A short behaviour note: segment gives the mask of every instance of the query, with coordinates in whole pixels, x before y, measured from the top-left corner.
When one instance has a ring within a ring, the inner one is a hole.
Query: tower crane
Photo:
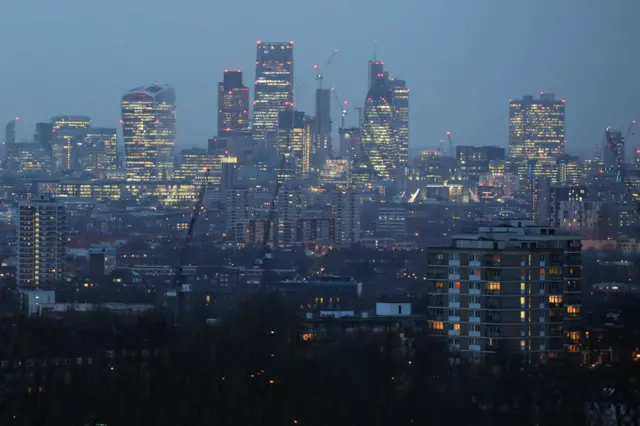
[[[335,90],[335,88],[331,88],[331,92],[332,91],[337,102],[337,105],[340,107],[341,111],[341,128],[345,128],[345,119],[348,114],[348,110],[347,108],[348,104],[347,100],[342,101]]]
[[[447,131],[446,134],[448,140],[449,148],[449,156],[454,157],[455,159],[455,154],[453,148],[453,144],[451,135],[451,131]]]
[[[318,82],[318,88],[322,89],[324,77],[324,72],[326,71],[336,55],[337,55],[338,51],[337,49],[334,49],[331,55],[325,65],[323,69],[320,69],[320,68],[319,64],[314,64],[313,67],[316,72],[316,79]]]
[[[192,286],[185,283],[184,269],[190,250],[196,223],[202,209],[203,200],[210,174],[210,169],[206,168],[204,178],[197,197],[188,227],[187,233],[181,250],[179,262],[173,281],[172,291],[167,292],[167,296],[177,297],[176,310],[176,323],[181,324],[184,320],[184,314],[186,310],[186,300],[187,294],[192,292]]]

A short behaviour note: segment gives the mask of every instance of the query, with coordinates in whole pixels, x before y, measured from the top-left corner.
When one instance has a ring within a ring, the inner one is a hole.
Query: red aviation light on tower
[[[314,64],[313,67],[316,71],[319,67],[319,65],[318,64]]]
[[[18,121],[20,120],[20,116],[16,116],[15,120]]]
[[[566,103],[566,99],[562,99],[562,101],[561,101],[563,104]]]
[[[288,42],[290,43],[288,44],[293,45],[294,43],[294,41],[292,40]]]
[[[448,136],[452,135],[451,134],[451,131],[447,131],[446,134]]]
[[[635,125],[636,124],[636,120],[632,120],[631,124]]]
[[[258,40],[256,43],[259,45],[262,44],[262,41]]]

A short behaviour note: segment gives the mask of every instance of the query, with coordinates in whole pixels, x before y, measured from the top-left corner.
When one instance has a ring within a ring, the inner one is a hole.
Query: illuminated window
[[[549,275],[555,275],[553,276],[561,275],[561,269],[557,267],[553,267],[549,268]]]
[[[562,303],[562,296],[555,295],[553,296],[549,296],[549,303],[554,304],[558,304]]]
[[[431,328],[435,330],[444,330],[444,323],[441,321],[436,321],[431,323]]]
[[[454,323],[454,330],[456,331],[460,331],[460,324],[456,323],[455,325]]]
[[[524,348],[526,345],[526,344],[525,340],[521,340],[520,342],[520,346]]]
[[[572,353],[576,353],[579,352],[579,346],[575,344],[572,344],[568,346],[568,351]]]
[[[521,311],[520,314],[521,319],[525,319],[526,313],[525,315],[525,311]]]
[[[581,333],[573,331],[575,332],[568,332],[567,335],[568,339],[572,341],[579,341],[580,337],[580,334]]]
[[[487,284],[488,290],[499,291],[500,289],[500,283],[498,282],[488,282]]]
[[[545,274],[545,268],[540,268],[539,273],[540,276],[544,276]]]
[[[523,305],[525,304],[525,297],[521,297],[520,300],[520,304]]]
[[[462,284],[458,281],[455,282],[455,287],[456,289],[460,289],[461,285]]]
[[[567,311],[570,315],[575,316],[576,316],[580,314],[580,307],[578,306],[568,306],[567,309]]]
[[[444,283],[443,281],[439,281],[435,283],[435,287],[439,289],[443,289],[444,287]]]
[[[521,291],[526,291],[526,285],[525,283],[521,283],[520,286]]]

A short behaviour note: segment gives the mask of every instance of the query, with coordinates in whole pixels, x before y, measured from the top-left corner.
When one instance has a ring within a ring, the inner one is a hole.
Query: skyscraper
[[[16,140],[16,120],[12,120],[7,123],[5,127],[5,137],[2,143],[3,147],[2,154],[2,158],[3,160],[7,158],[8,154],[11,149],[11,145],[15,144]]]
[[[362,127],[362,146],[371,168],[380,179],[390,180],[400,161],[400,151],[395,127],[396,119],[393,103],[393,94],[389,88],[386,77],[378,77],[368,92],[365,104]]]
[[[384,62],[376,60],[368,61],[368,84],[367,89],[371,89],[378,77],[383,77],[387,78],[387,75],[384,70]]]
[[[247,134],[251,131],[249,116],[249,91],[247,87],[243,85],[242,78],[242,72],[239,70],[224,70],[223,82],[218,83],[218,136],[224,137],[239,134]]]
[[[321,170],[326,160],[332,156],[332,148],[331,133],[332,129],[331,120],[331,90],[320,88],[316,90],[315,104],[315,117],[314,122],[315,126],[313,139],[314,139],[312,152],[311,167],[315,170]]]
[[[67,244],[66,213],[64,204],[58,202],[49,196],[42,196],[38,199],[20,203],[19,208],[18,253],[17,283],[19,287],[37,287],[41,284],[62,279],[63,275]]]
[[[513,160],[527,162],[533,165],[534,175],[549,177],[554,183],[557,175],[556,159],[564,153],[565,133],[565,100],[557,101],[555,95],[542,93],[538,100],[531,96],[525,96],[520,100],[510,100],[509,133],[509,157]]]
[[[161,85],[157,84],[138,87],[128,92],[123,96],[121,104],[122,110],[122,121],[127,173],[127,180],[133,181],[150,180],[160,180],[171,178],[174,168],[173,150],[175,143],[176,121],[175,90],[167,85]]]
[[[621,179],[620,172],[624,164],[625,156],[625,139],[621,132],[610,130],[612,129],[607,129],[607,140],[605,141],[604,148],[603,159],[605,172],[615,176],[617,180]]]
[[[351,160],[361,155],[361,128],[339,128],[340,144],[340,157]]]
[[[267,146],[273,146],[278,126],[278,114],[282,111],[290,111],[294,109],[293,88],[293,42],[265,42],[257,41],[256,77],[255,83],[253,132],[256,140],[266,142]]]
[[[400,151],[399,154],[400,155],[399,162],[400,166],[404,167],[408,167],[409,135],[409,90],[406,85],[406,81],[394,77],[389,80],[390,85],[393,95],[393,99],[396,115],[396,126],[398,143]]]
[[[84,170],[100,169],[99,170],[113,169],[117,168],[117,128],[88,128],[85,132],[84,148],[81,163]]]
[[[36,131],[34,137],[34,142],[40,146],[48,152],[51,153],[52,149],[53,137],[53,122],[48,122],[46,123],[36,123]]]
[[[84,147],[84,139],[86,135],[86,131],[91,125],[91,120],[88,116],[74,115],[53,116],[51,120],[52,132],[52,141],[51,152],[54,169],[58,171],[69,171],[78,169],[79,165],[79,160],[82,156],[81,151]]]

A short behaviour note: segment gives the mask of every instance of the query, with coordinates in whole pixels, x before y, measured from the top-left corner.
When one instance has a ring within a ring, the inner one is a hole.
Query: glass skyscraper
[[[518,100],[510,100],[509,107],[509,156],[512,160],[519,161],[524,165],[519,173],[523,179],[527,169],[535,175],[549,177],[554,183],[557,178],[557,158],[564,154],[565,134],[565,100],[557,101],[554,94],[541,93],[540,98],[536,99],[532,96],[526,96]]]
[[[242,72],[238,70],[225,70],[223,81],[218,84],[218,136],[223,137],[230,135],[247,134],[251,131],[249,116],[249,89],[243,85],[242,78]]]
[[[176,121],[176,97],[174,89],[166,85],[153,84],[155,85],[137,87],[128,92],[123,96],[121,104],[123,133],[127,174],[127,181],[159,180],[169,179],[173,176],[174,166],[173,152],[175,143]]]
[[[267,146],[273,147],[276,142],[279,112],[290,111],[294,109],[293,94],[293,42],[265,42],[257,41],[256,78],[255,82],[253,131],[255,140],[266,142]]]
[[[393,98],[396,115],[396,123],[397,136],[399,147],[399,164],[404,167],[408,167],[409,133],[409,90],[406,85],[406,81],[393,77],[389,81],[393,94]]]
[[[393,94],[389,87],[385,77],[378,77],[368,92],[365,104],[361,132],[362,148],[369,164],[378,178],[386,180],[392,179],[394,170],[398,166],[400,159],[400,150],[396,130],[396,116],[393,104]]]

